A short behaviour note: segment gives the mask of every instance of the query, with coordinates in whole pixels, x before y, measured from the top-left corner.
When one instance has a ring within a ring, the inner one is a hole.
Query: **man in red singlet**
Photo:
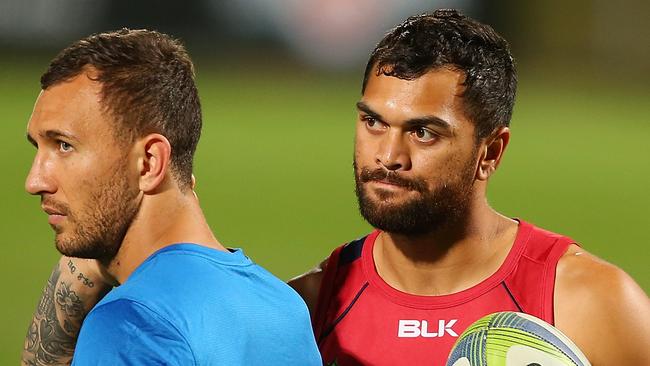
[[[374,49],[366,68],[358,111],[354,160],[356,188],[361,214],[376,230],[366,236],[338,248],[317,268],[289,282],[310,306],[315,333],[325,365],[443,365],[453,344],[466,326],[485,315],[497,311],[518,311],[532,314],[558,327],[580,347],[594,365],[650,365],[650,301],[641,288],[621,270],[583,251],[569,238],[538,228],[522,220],[505,217],[492,209],[486,199],[487,182],[497,168],[510,138],[509,127],[516,87],[516,72],[507,42],[492,29],[452,10],[440,10],[432,14],[412,17],[391,31]]]

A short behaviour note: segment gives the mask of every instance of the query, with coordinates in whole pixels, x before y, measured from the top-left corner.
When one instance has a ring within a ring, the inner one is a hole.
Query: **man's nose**
[[[398,131],[390,131],[380,143],[376,157],[376,163],[390,171],[407,170],[411,168],[411,162],[409,154],[409,150],[407,144],[404,140],[404,136]]]
[[[37,195],[45,193],[54,193],[56,190],[53,178],[51,174],[51,163],[46,160],[42,155],[37,153],[35,157],[25,182],[25,190],[32,195]]]

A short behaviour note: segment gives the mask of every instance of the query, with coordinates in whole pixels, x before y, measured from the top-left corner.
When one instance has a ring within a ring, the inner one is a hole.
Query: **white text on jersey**
[[[457,319],[452,319],[448,321],[444,320],[438,320],[438,327],[437,332],[429,332],[429,323],[425,320],[420,321],[418,320],[399,320],[398,327],[398,338],[410,338],[423,337],[428,338],[441,337],[447,334],[454,337],[458,337],[458,335],[452,328],[457,321]]]

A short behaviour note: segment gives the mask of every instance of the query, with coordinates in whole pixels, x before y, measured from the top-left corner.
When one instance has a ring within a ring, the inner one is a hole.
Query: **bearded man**
[[[517,82],[514,62],[506,41],[490,27],[451,10],[443,10],[410,18],[387,34],[372,52],[365,71],[356,124],[354,166],[360,214],[377,230],[336,249],[319,267],[289,282],[306,300],[311,310],[315,333],[325,365],[444,365],[455,340],[470,324],[488,314],[499,311],[517,311],[535,315],[565,332],[584,352],[593,365],[650,364],[650,301],[636,283],[626,273],[586,252],[569,238],[540,229],[525,221],[504,216],[490,207],[486,198],[488,182],[502,158],[511,136],[509,127]]]

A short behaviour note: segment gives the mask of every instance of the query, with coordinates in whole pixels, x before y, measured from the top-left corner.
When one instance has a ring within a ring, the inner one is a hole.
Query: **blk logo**
[[[420,320],[399,320],[398,327],[398,338],[413,338],[420,337],[429,338],[442,337],[447,334],[453,337],[458,337],[458,335],[452,328],[458,320],[456,319],[452,319],[450,320],[438,320],[436,328],[435,322],[431,324],[426,320],[418,321]]]

